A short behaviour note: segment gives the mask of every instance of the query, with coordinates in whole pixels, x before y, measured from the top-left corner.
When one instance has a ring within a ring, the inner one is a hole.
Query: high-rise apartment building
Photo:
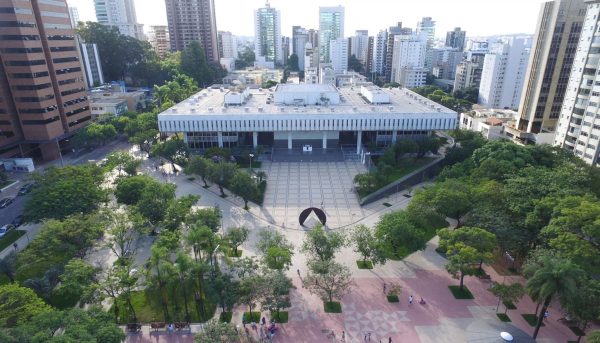
[[[472,87],[479,88],[481,80],[481,78],[485,56],[489,51],[487,42],[474,42],[470,45],[471,49],[465,52],[465,59],[456,66],[456,70],[453,89],[454,91]]]
[[[462,31],[460,27],[455,27],[453,31],[448,31],[446,35],[446,37],[445,46],[450,47],[451,47],[460,51],[463,51],[465,47],[466,39],[466,31]]]
[[[518,138],[528,141],[532,140],[533,135],[545,131],[554,131],[560,115],[563,101],[577,48],[586,11],[584,0],[553,0],[542,4],[532,45],[519,111],[519,117],[517,121]]]
[[[345,12],[344,7],[340,6],[335,7],[319,7],[319,27],[318,50],[320,58],[320,62],[326,63],[330,63],[330,42],[338,39],[339,38],[344,38],[344,20]]]
[[[170,49],[170,44],[168,27],[164,25],[156,25],[154,26],[150,26],[150,31],[148,34],[148,40],[159,57],[164,58]]]
[[[478,103],[483,106],[488,108],[509,109],[515,109],[518,107],[524,80],[525,70],[529,56],[530,40],[525,38],[510,38],[505,42],[499,43],[493,46],[489,53],[485,56],[479,90]]]
[[[432,73],[437,78],[454,80],[457,65],[463,61],[463,52],[458,50],[451,47],[444,47],[440,48],[433,49],[432,58],[432,66],[433,64]]]
[[[390,82],[392,77],[392,68],[394,49],[394,42],[395,36],[400,35],[412,35],[412,29],[402,27],[402,23],[398,22],[396,26],[390,27],[387,33],[386,52],[384,69],[385,77],[385,82]]]
[[[331,65],[333,69],[336,73],[345,73],[348,69],[348,40],[343,38],[339,38],[330,42],[330,57]]]
[[[237,59],[238,55],[237,44],[237,40],[235,36],[231,32],[227,31],[218,31],[218,42],[219,56],[222,58],[228,58]]]
[[[426,56],[426,46],[427,42],[420,36],[412,35],[397,35],[394,39],[394,50],[392,66],[392,82],[396,82],[407,88],[412,88],[421,86],[425,83],[427,71],[424,67]]]
[[[254,13],[255,33],[255,53],[257,61],[275,64],[283,64],[282,38],[281,33],[281,13],[274,8],[273,9],[267,1],[265,7],[257,9]]]
[[[432,67],[432,56],[434,44],[435,36],[435,21],[433,21],[431,17],[423,17],[421,21],[417,23],[417,34],[426,40],[426,47],[425,68],[431,71]]]
[[[308,41],[308,34],[306,29],[299,26],[292,26],[292,53],[298,57],[298,66],[301,71],[305,69],[305,48]]]
[[[81,64],[66,2],[65,0],[33,0],[29,1],[15,0],[3,0],[0,6],[0,47],[0,157],[27,156],[40,156],[48,161],[60,157],[60,142],[79,129],[90,123],[92,119],[86,93]]]
[[[370,72],[379,75],[383,75],[385,71],[386,50],[387,38],[387,30],[380,30],[374,38],[372,58],[372,67]]]
[[[354,55],[362,64],[366,66],[368,53],[369,41],[368,30],[356,30],[355,36],[351,37],[351,47],[350,56]]]
[[[92,44],[80,43],[79,46],[81,57],[82,66],[84,67],[84,74],[86,82],[88,88],[96,87],[104,83],[103,70],[102,72],[101,62],[97,46],[97,44]]]
[[[117,27],[120,33],[143,41],[145,38],[143,30],[143,25],[137,23],[137,18],[134,4],[134,0],[94,0],[94,5],[98,23],[111,26]]]
[[[73,6],[69,6],[68,8],[72,26],[74,28],[76,28],[80,19],[79,15],[78,8]]]
[[[207,61],[212,62],[219,61],[218,45],[217,40],[217,31],[214,0],[165,0],[167,12],[167,16],[170,44],[172,51],[181,51],[191,43],[195,41],[200,43],[206,55]]]
[[[600,68],[600,0],[586,0],[587,9],[581,29],[579,43],[575,54],[559,121],[554,138],[554,144],[572,152],[589,164],[599,166],[600,156],[600,76],[598,72]]]

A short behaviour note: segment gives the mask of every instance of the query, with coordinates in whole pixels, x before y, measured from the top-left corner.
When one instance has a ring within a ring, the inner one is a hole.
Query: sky
[[[357,29],[368,29],[370,35],[375,35],[378,31],[394,25],[399,21],[403,22],[403,26],[415,28],[418,21],[423,17],[432,17],[436,22],[436,37],[445,37],[445,32],[458,26],[467,31],[467,37],[473,37],[521,33],[530,34],[534,33],[541,3],[548,0],[336,0],[270,0],[271,6],[281,11],[282,18],[281,23],[282,35],[291,36],[292,25],[299,25],[309,29],[318,27],[318,14],[319,6],[334,6],[341,5],[345,7],[345,36],[352,36]],[[221,31],[230,31],[237,36],[254,36],[253,10],[265,5],[265,0],[215,0],[217,23],[217,29]],[[165,0],[134,0],[139,24],[144,24],[147,32],[150,25],[167,25]],[[70,5],[77,7],[82,21],[95,21],[95,14],[92,0],[66,0]]]

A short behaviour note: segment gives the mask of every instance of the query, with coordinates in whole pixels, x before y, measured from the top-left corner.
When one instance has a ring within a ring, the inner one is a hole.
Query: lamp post
[[[251,153],[249,155],[250,167],[250,171],[252,174],[252,159],[255,155]]]

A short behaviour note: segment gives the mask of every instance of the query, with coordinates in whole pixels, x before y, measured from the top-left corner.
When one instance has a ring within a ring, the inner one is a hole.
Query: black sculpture
[[[322,209],[318,208],[313,207],[303,210],[299,216],[299,222],[301,226],[304,226],[305,221],[310,215],[313,211],[315,213],[322,225],[325,225],[327,220],[325,212]]]

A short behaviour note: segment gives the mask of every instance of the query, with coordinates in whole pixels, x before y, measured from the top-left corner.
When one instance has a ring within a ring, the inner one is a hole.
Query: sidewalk
[[[26,232],[26,234],[20,237],[15,243],[17,243],[17,251],[19,252],[25,249],[32,240],[36,237],[43,225],[40,223],[36,223],[32,224],[25,224],[14,230],[21,230]],[[10,245],[1,252],[0,253],[0,259],[2,259],[10,253],[15,251],[14,246]]]

